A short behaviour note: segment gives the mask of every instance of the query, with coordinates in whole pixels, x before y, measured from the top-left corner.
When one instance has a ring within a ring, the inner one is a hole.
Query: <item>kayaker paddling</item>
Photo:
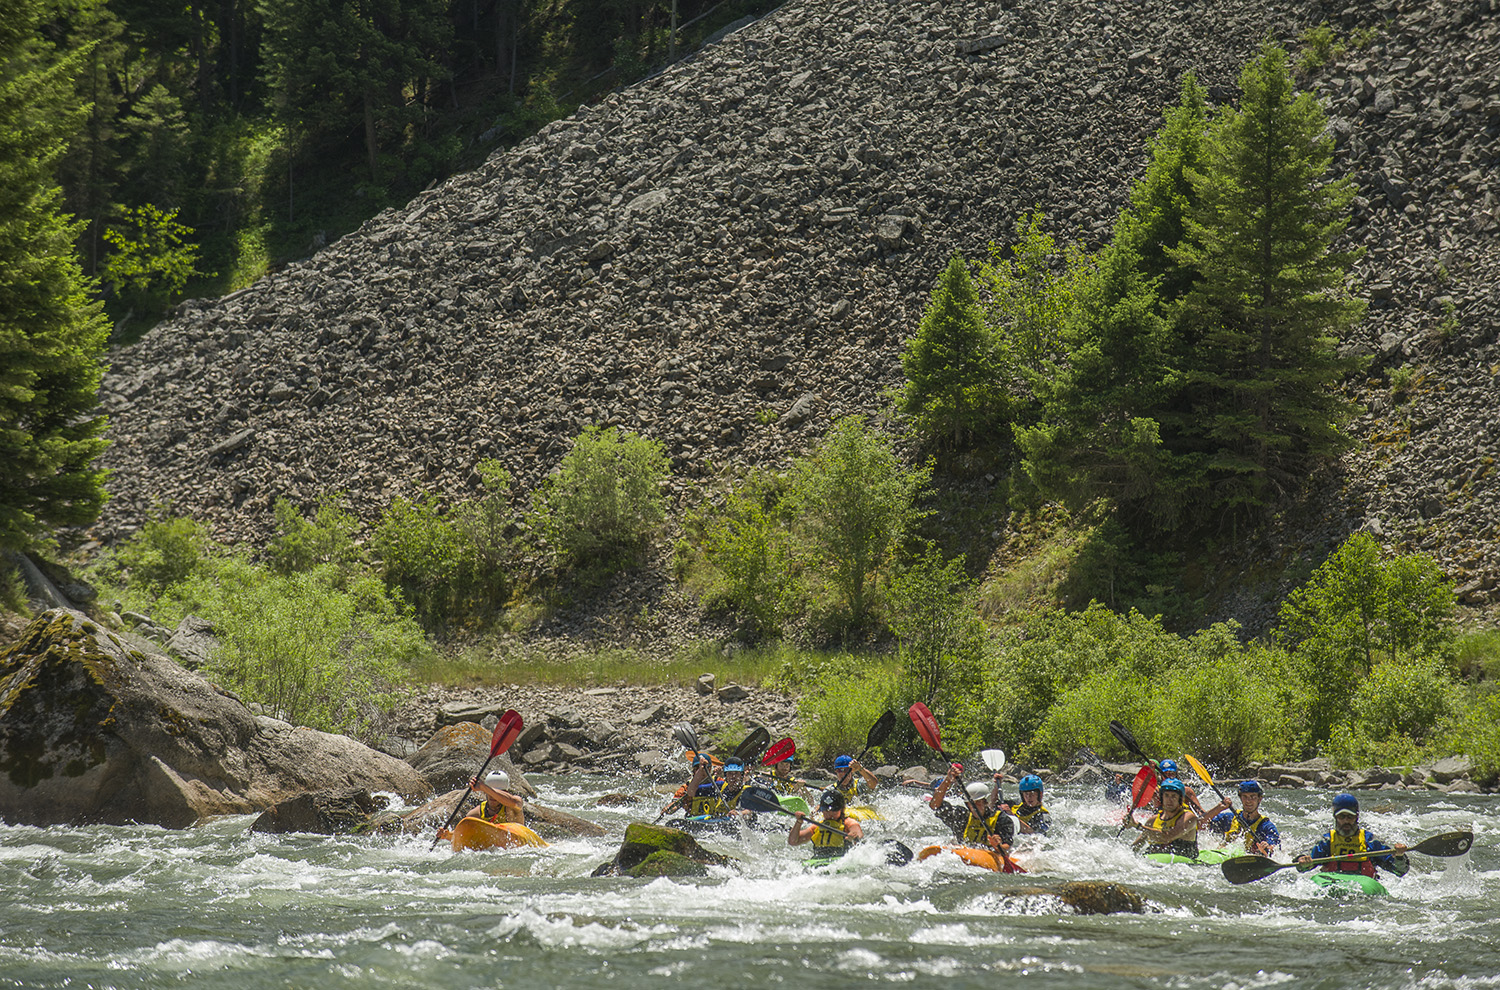
[[[694,810],[695,806],[710,806],[716,802],[717,794],[713,792],[710,779],[711,771],[711,761],[706,754],[699,753],[694,755],[689,781],[677,789],[670,802],[661,810],[658,819],[674,810],[681,808],[686,814],[693,815],[712,812],[702,812]],[[709,789],[707,794],[701,793],[706,785]]]
[[[788,833],[788,845],[794,847],[810,842],[815,846],[814,859],[829,859],[843,856],[854,843],[863,838],[862,828],[857,820],[846,815],[846,802],[843,794],[834,789],[824,790],[819,800],[819,811],[822,816],[822,825],[831,826],[825,829],[817,822],[805,824],[805,815],[798,811]]]
[[[1148,824],[1137,824],[1142,834],[1133,842],[1133,847],[1145,846],[1146,853],[1163,853],[1193,859],[1199,855],[1197,838],[1198,820],[1192,809],[1187,806],[1184,799],[1185,786],[1180,779],[1168,778],[1161,782],[1158,789],[1159,810]]]
[[[842,794],[846,802],[851,801],[863,794],[871,794],[878,788],[879,780],[856,759],[848,755],[839,755],[834,762],[834,772],[837,783],[833,787]]]
[[[976,816],[966,804],[950,804],[945,801],[948,790],[963,770],[959,764],[952,764],[948,773],[937,786],[928,802],[940,821],[951,829],[961,842],[988,846],[1008,856],[1014,835],[1014,827],[1004,805],[999,789],[1002,775],[995,772],[992,784],[977,782],[967,785],[966,792],[981,817]]]
[[[1034,774],[1027,774],[1022,777],[1018,783],[1021,800],[1019,804],[1010,806],[1010,813],[1015,817],[1021,834],[1047,834],[1052,826],[1050,814],[1043,804],[1044,783],[1040,777]]]
[[[794,777],[794,766],[795,756],[791,755],[771,766],[771,773],[770,782],[773,790],[779,795],[798,796],[805,799],[811,796],[803,781]]]
[[[1404,876],[1410,870],[1410,861],[1406,855],[1407,847],[1403,844],[1388,846],[1359,825],[1359,804],[1352,794],[1340,793],[1333,799],[1334,827],[1324,834],[1307,854],[1296,857],[1299,872],[1306,872],[1315,868],[1308,860],[1330,857],[1351,857],[1357,854],[1390,850],[1388,855],[1321,864],[1323,872],[1358,874],[1374,879],[1377,866],[1399,876]]]
[[[510,776],[504,771],[492,771],[481,780],[476,776],[470,783],[471,788],[480,792],[483,797],[479,805],[464,817],[480,819],[495,824],[508,824],[525,825],[524,799],[504,789],[510,786]],[[452,839],[452,831],[445,828],[438,831],[438,839]]]
[[[1270,858],[1282,846],[1279,831],[1271,819],[1261,812],[1263,790],[1258,782],[1252,779],[1240,781],[1238,789],[1242,805],[1242,810],[1235,811],[1227,797],[1207,812],[1203,824],[1205,829],[1222,836],[1226,844],[1241,842],[1249,853]]]
[[[1168,759],[1159,761],[1156,768],[1163,781],[1168,780],[1178,780],[1182,785],[1182,791],[1184,798],[1184,803],[1200,821],[1205,821],[1207,817],[1193,787],[1182,780],[1178,764],[1173,760]],[[1158,808],[1160,808],[1160,801],[1161,793],[1158,789]]]

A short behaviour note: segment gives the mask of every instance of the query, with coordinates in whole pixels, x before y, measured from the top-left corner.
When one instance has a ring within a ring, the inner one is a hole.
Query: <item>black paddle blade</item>
[[[885,853],[885,861],[887,865],[903,866],[910,863],[914,855],[912,850],[901,842],[893,840],[883,840],[881,844]]]
[[[898,722],[898,717],[894,711],[887,710],[869,730],[865,746],[866,750],[879,746],[890,734]]]
[[[745,763],[752,763],[758,760],[760,756],[770,744],[770,733],[765,727],[761,726],[752,731],[733,751],[735,757]]]
[[[1471,849],[1473,842],[1473,831],[1456,831],[1433,836],[1411,847],[1408,851],[1436,857],[1453,857],[1465,855]]]
[[[1123,724],[1116,720],[1112,720],[1109,724],[1109,729],[1112,735],[1130,752],[1142,760],[1148,762],[1140,749],[1134,736]]]
[[[747,787],[741,792],[739,803],[744,807],[752,811],[777,813],[786,811],[781,806],[776,794],[768,788],[760,787]]]
[[[1283,868],[1295,864],[1284,864],[1265,857],[1246,855],[1223,860],[1221,867],[1225,879],[1232,884],[1244,884],[1264,878]]]
[[[687,749],[696,752],[701,750],[696,732],[690,723],[684,722],[672,726],[671,733],[673,739]]]

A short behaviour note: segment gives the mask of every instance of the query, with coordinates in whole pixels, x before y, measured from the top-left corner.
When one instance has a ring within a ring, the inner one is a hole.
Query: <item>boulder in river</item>
[[[1007,899],[1044,897],[1057,899],[1079,914],[1145,913],[1147,901],[1137,892],[1121,884],[1103,881],[1085,880],[1068,882],[1053,886],[1035,886],[1006,889],[999,893]]]
[[[256,812],[303,793],[350,788],[393,793],[408,801],[425,799],[432,789],[410,765],[344,737],[257,716],[236,698],[168,658],[135,650],[79,612],[54,608],[34,619],[18,642],[0,657],[0,817],[13,824],[141,823],[184,828],[210,816]]]
[[[340,791],[326,791],[303,794],[272,806],[263,812],[251,826],[251,831],[270,833],[304,833],[334,835],[367,831],[373,817],[385,805],[365,789],[347,789]]]
[[[639,822],[627,826],[624,840],[614,860],[594,870],[593,876],[611,876],[616,875],[636,877],[682,876],[704,876],[709,865],[725,865],[731,858],[706,850],[689,834],[681,830]]]
[[[534,797],[537,793],[505,752],[490,761],[493,733],[472,721],[443,726],[406,760],[422,775],[436,792],[466,787],[477,771],[489,761],[487,773],[496,770],[503,770],[510,776],[511,786],[506,789],[522,797]]]

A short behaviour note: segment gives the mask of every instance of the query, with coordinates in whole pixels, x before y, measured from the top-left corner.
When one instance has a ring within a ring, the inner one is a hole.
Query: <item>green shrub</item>
[[[1308,73],[1328,64],[1343,53],[1344,45],[1338,41],[1331,26],[1326,21],[1319,25],[1305,30],[1301,36],[1302,47],[1298,63],[1299,70],[1304,73]]]
[[[1083,745],[1116,759],[1130,759],[1108,730],[1110,720],[1118,720],[1130,728],[1146,752],[1162,752],[1157,720],[1161,711],[1152,683],[1121,668],[1108,668],[1091,673],[1043,713],[1038,728],[1029,741],[1019,745],[1012,743],[1008,750],[1025,759],[1042,764],[1065,763]]]
[[[830,678],[820,689],[804,694],[799,702],[798,736],[801,741],[798,757],[802,766],[828,764],[839,754],[857,755],[863,748],[870,729],[891,705],[892,685],[888,678],[855,670],[845,670],[841,675]]]
[[[624,430],[589,427],[577,437],[556,473],[538,492],[535,511],[539,530],[544,533],[559,566],[577,568],[592,565],[615,569],[643,550],[660,529],[666,516],[661,489],[670,472],[669,461],[661,444]]]
[[[1298,701],[1302,698],[1294,681],[1287,677],[1291,663],[1283,652],[1262,647],[1246,648],[1233,638],[1232,628],[1220,625],[1192,638],[1195,661],[1165,673],[1159,693],[1158,719],[1163,723],[1162,753],[1191,754],[1203,762],[1236,769],[1251,761],[1278,761],[1296,754],[1302,735]]]
[[[904,708],[919,700],[931,706],[938,703],[940,695],[972,694],[983,651],[983,628],[975,613],[962,558],[946,561],[936,546],[929,544],[922,555],[896,573],[889,588],[890,627],[897,639],[897,654],[902,666],[902,681],[898,693]]]
[[[1472,681],[1500,681],[1500,629],[1470,629],[1457,637],[1454,657],[1455,669],[1458,674]]]
[[[835,423],[816,452],[796,464],[789,502],[796,515],[799,534],[805,539],[805,552],[811,556],[849,626],[860,629],[867,620],[879,594],[879,576],[923,512],[916,508],[916,500],[925,490],[930,473],[929,468],[905,469],[900,463],[888,438],[868,428],[862,417],[850,416]]]
[[[1446,754],[1467,754],[1475,764],[1474,779],[1488,787],[1500,783],[1500,693],[1491,692],[1477,697],[1461,710],[1443,737],[1440,751]]]
[[[1355,723],[1368,738],[1379,742],[1393,735],[1403,736],[1419,744],[1426,743],[1436,728],[1454,714],[1457,706],[1456,686],[1444,670],[1433,664],[1414,659],[1382,661],[1356,688],[1351,699],[1350,711]]]
[[[799,593],[793,546],[785,526],[776,518],[775,494],[765,492],[754,480],[742,490],[729,492],[724,507],[708,519],[701,544],[704,557],[719,577],[716,587],[707,596],[709,605],[724,604],[734,609],[744,621],[743,631],[751,640],[778,633],[784,620],[795,610]]]
[[[278,530],[267,547],[267,557],[273,569],[282,574],[306,571],[322,564],[333,564],[343,569],[358,563],[361,551],[353,539],[359,525],[357,519],[341,507],[334,496],[325,496],[319,499],[312,518],[306,518],[287,498],[278,499],[273,508]]]
[[[496,608],[504,605],[510,597],[513,586],[512,572],[517,562],[517,547],[509,534],[516,521],[508,505],[512,479],[496,459],[484,459],[475,467],[485,493],[478,499],[463,503],[454,510],[453,520],[462,544],[461,588],[472,606]]]
[[[124,572],[130,582],[141,587],[151,594],[158,594],[187,577],[200,561],[208,544],[207,531],[200,523],[185,517],[167,517],[161,508],[113,554],[113,565]]]
[[[372,534],[371,546],[381,565],[386,583],[400,592],[426,623],[439,623],[455,614],[456,579],[464,563],[464,541],[459,529],[439,511],[435,495],[415,500],[399,497],[388,508]]]

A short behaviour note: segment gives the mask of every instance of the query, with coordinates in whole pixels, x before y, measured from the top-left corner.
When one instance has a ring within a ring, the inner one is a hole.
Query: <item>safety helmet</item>
[[[723,764],[722,771],[726,773],[744,773],[744,765],[738,760],[730,759]]]
[[[498,769],[487,774],[484,780],[485,784],[495,789],[507,789],[510,785],[510,778],[507,772]]]
[[[990,794],[990,785],[980,782],[974,782],[966,785],[966,791],[969,797],[974,801],[987,800]]]
[[[1344,792],[1335,796],[1332,803],[1332,810],[1335,815],[1342,811],[1358,814],[1359,810],[1359,804],[1356,798],[1351,794]]]
[[[1158,765],[1160,771],[1165,774],[1176,774],[1180,771],[1175,761],[1169,759],[1161,761]]]
[[[1044,790],[1044,784],[1041,778],[1034,774],[1027,774],[1021,778],[1018,784],[1018,788],[1021,793],[1029,791],[1036,791],[1040,792]]]
[[[839,755],[834,762],[834,768],[838,770],[844,770],[848,768],[852,765],[853,761],[852,757],[845,755]]]
[[[1185,795],[1185,785],[1178,779],[1169,778],[1162,781],[1159,786],[1159,790],[1164,792],[1169,791],[1173,792],[1181,796]]]
[[[819,810],[825,812],[842,810],[846,803],[844,795],[835,789],[830,789],[822,792],[819,802]]]
[[[1244,794],[1250,793],[1259,794],[1264,794],[1261,785],[1254,779],[1241,780],[1238,787],[1239,793]]]

